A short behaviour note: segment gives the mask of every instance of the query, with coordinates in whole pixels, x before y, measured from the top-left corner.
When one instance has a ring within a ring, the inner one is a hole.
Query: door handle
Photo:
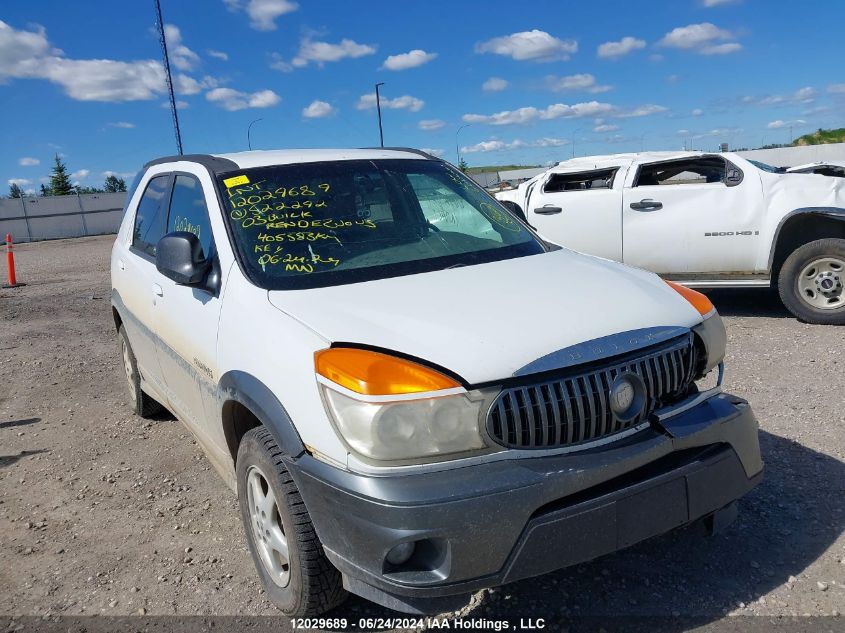
[[[557,214],[562,212],[562,208],[560,207],[548,205],[544,205],[543,207],[538,207],[534,209],[534,213],[542,215],[548,215]]]
[[[658,201],[651,199],[644,199],[638,202],[633,202],[630,204],[630,208],[635,210],[644,211],[650,211],[662,209],[663,207],[662,203]]]
[[[161,297],[163,296],[163,290],[162,288],[159,284],[155,283],[152,286],[152,290],[155,295]]]

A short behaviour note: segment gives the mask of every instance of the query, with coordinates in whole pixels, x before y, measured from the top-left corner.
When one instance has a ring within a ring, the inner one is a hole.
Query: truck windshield
[[[481,263],[542,253],[547,248],[511,214],[456,169],[440,161],[406,159],[332,161],[252,168],[220,175],[217,179],[232,240],[245,270],[254,283],[268,289],[299,289],[344,284]]]

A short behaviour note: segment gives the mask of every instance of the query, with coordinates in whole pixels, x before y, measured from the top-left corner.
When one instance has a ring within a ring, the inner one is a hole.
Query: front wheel
[[[260,425],[246,433],[240,444],[237,457],[237,487],[240,509],[249,548],[263,586],[270,600],[286,615],[292,617],[303,617],[319,615],[341,604],[347,595],[342,586],[341,574],[332,565],[327,558],[296,485],[284,464],[281,452],[271,434]]]
[[[778,277],[778,288],[781,299],[788,310],[800,319],[808,323],[819,324],[841,325],[845,324],[845,252],[845,239],[826,238],[807,243],[792,252],[783,264]]]

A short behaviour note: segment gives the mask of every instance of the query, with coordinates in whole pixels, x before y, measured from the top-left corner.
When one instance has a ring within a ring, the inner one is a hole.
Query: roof
[[[578,157],[560,162],[549,171],[558,172],[579,171],[591,169],[598,169],[625,165],[629,165],[636,160],[643,162],[670,160],[697,157],[715,153],[696,151],[654,151],[652,152],[626,153]]]
[[[262,166],[344,160],[400,159],[434,159],[434,157],[419,150],[408,148],[362,148],[360,149],[306,149],[260,150],[220,154],[191,154],[162,157],[148,162],[145,168],[151,165],[184,161],[201,164],[214,174]]]

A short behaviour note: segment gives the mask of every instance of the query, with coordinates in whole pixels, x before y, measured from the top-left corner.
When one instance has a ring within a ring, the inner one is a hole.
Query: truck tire
[[[810,242],[799,247],[788,256],[781,269],[778,278],[778,289],[782,301],[789,311],[801,320],[811,324],[845,325],[845,239],[826,238]]]
[[[136,415],[146,418],[152,417],[163,410],[163,406],[143,391],[141,386],[140,375],[137,365],[136,358],[130,344],[123,325],[118,329],[118,337],[121,353],[121,357],[126,375],[129,390],[130,402]]]
[[[267,429],[261,425],[248,431],[243,437],[238,449],[236,470],[239,504],[249,549],[263,586],[269,599],[288,617],[317,616],[341,604],[348,596],[342,585],[341,573],[327,559],[300,494],[282,459],[283,454]]]

